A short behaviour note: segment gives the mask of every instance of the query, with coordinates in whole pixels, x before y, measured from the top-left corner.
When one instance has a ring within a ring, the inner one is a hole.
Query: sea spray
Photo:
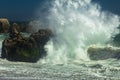
[[[91,45],[106,45],[107,42],[110,41],[111,35],[115,28],[118,27],[119,23],[119,18],[118,16],[108,12],[102,11],[100,6],[97,4],[90,1],[92,0],[51,0],[50,2],[50,6],[48,6],[48,11],[45,12],[49,12],[47,16],[44,16],[45,18],[47,17],[48,26],[47,28],[50,28],[53,32],[54,33],[54,37],[52,38],[51,39],[45,47],[47,50],[47,54],[48,54],[45,59],[45,62],[48,63],[55,63],[53,64],[62,63],[67,63],[70,61],[76,61],[74,60],[80,61],[85,60],[85,61],[90,59],[87,57],[86,48]],[[38,26],[33,28],[35,28],[37,30],[41,28],[45,28],[47,27],[41,27],[40,22],[42,20],[38,20]],[[44,23],[41,24],[44,26]]]

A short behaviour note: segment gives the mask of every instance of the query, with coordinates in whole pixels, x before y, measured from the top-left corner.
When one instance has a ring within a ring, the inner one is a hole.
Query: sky
[[[22,20],[28,20],[34,17],[34,14],[39,5],[41,5],[41,4],[43,0],[0,0],[0,17],[5,17],[9,19],[14,21],[14,20],[16,21],[19,20],[17,21]]]
[[[101,5],[101,6],[103,10],[111,12],[115,14],[120,15],[120,0],[93,0],[91,1],[96,2]]]
[[[7,18],[12,21],[25,21],[30,20],[35,18],[35,14],[36,12],[39,8],[40,7],[43,5],[44,1],[48,1],[46,0],[0,0],[0,17],[4,17]],[[96,2],[100,4],[103,10],[105,10],[111,12],[115,14],[120,15],[120,4],[119,6],[120,0],[93,0],[91,1]]]

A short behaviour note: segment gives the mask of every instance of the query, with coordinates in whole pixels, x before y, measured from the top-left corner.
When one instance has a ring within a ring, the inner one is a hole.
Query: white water
[[[51,39],[46,46],[46,47],[48,50],[48,55],[45,60],[45,62],[50,63],[55,63],[53,64],[60,63],[66,64],[70,61],[72,61],[76,60],[79,61],[84,60],[85,61],[90,59],[87,57],[86,49],[91,45],[102,46],[100,45],[104,46],[109,42],[113,32],[116,27],[118,27],[119,23],[119,18],[118,16],[108,12],[102,11],[101,12],[101,7],[97,4],[90,1],[92,0],[53,0],[50,2],[51,4],[49,7],[49,12],[47,17],[48,23],[49,21],[48,28],[50,28],[52,30],[55,36]],[[38,30],[40,28],[41,24],[40,20],[38,20],[36,24],[36,30]],[[42,28],[44,28],[43,26]]]
[[[14,80],[18,79],[23,80],[27,79],[42,80],[46,79],[51,80],[119,80],[120,78],[120,61],[115,59],[111,59],[95,61],[89,61],[89,57],[87,55],[86,50],[89,46],[94,45],[97,47],[102,46],[107,46],[111,36],[114,31],[114,30],[119,24],[119,16],[113,14],[108,12],[101,11],[100,7],[99,5],[95,3],[91,3],[91,0],[50,0],[50,5],[46,5],[49,9],[49,11],[46,11],[48,15],[49,16],[43,16],[48,20],[45,22],[49,22],[49,24],[43,22],[41,24],[41,19],[36,21],[31,22],[30,25],[33,25],[34,30],[37,30],[41,28],[45,28],[46,24],[49,25],[46,27],[51,29],[52,29],[54,33],[54,37],[52,38],[51,39],[45,47],[46,47],[48,51],[48,55],[45,59],[41,60],[37,63],[33,63],[15,62],[11,62],[6,60],[0,59],[0,79],[7,79]],[[40,64],[42,63],[47,63],[45,64]],[[40,26],[45,26],[43,27]]]

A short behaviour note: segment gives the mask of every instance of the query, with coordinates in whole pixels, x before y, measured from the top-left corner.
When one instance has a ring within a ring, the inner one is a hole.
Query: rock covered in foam
[[[115,58],[118,59],[120,58],[120,48],[106,47],[89,47],[87,51],[88,55],[91,60],[103,60],[111,58]]]

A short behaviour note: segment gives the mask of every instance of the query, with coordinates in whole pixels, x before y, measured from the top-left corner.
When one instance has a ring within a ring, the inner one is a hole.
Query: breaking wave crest
[[[105,46],[108,41],[110,41],[111,35],[114,31],[114,30],[119,24],[119,16],[113,14],[108,12],[102,11],[100,5],[97,4],[92,2],[91,0],[51,0],[49,3],[51,4],[47,6],[49,8],[48,11],[45,11],[49,14],[46,17],[46,19],[48,23],[47,28],[49,28],[53,31],[54,35],[53,39],[52,37],[51,39],[45,47],[47,49],[48,53],[47,57],[43,60],[47,63],[68,63],[68,61],[72,61],[76,60],[79,61],[86,60],[84,61],[89,60],[86,50],[90,45],[94,45],[98,46],[100,45]],[[42,28],[40,27],[38,26],[41,25],[40,19],[36,22],[38,22],[36,29],[36,30]],[[44,26],[47,26],[43,24],[41,24]],[[48,3],[47,1],[46,3]],[[43,28],[45,27],[41,27]],[[32,22],[31,23],[32,25]]]

